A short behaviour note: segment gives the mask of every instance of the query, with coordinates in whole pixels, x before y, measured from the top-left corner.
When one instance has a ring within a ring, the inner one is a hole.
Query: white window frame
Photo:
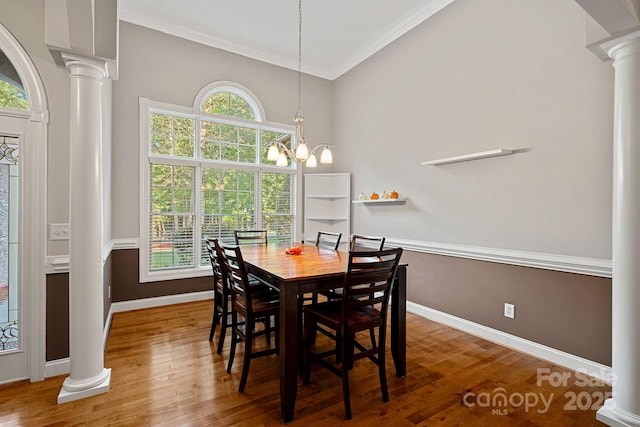
[[[151,180],[149,165],[156,159],[159,163],[195,167],[194,183],[200,182],[202,166],[207,165],[220,169],[230,169],[264,173],[289,173],[295,176],[295,183],[293,207],[294,223],[294,240],[299,241],[302,221],[298,212],[301,212],[302,170],[294,163],[288,169],[272,165],[259,163],[263,144],[261,137],[262,131],[290,132],[295,138],[295,126],[266,121],[264,111],[254,95],[246,88],[231,82],[215,82],[204,87],[197,95],[192,108],[155,101],[143,97],[139,97],[140,179],[139,220],[140,233],[139,256],[140,283],[208,276],[211,272],[210,266],[200,266],[201,252],[201,210],[201,192],[194,187],[194,267],[151,270],[149,262],[149,207]],[[212,121],[219,123],[226,123],[232,125],[240,125],[256,129],[259,141],[256,150],[257,164],[245,164],[223,161],[218,161],[199,158],[199,134],[201,120]],[[193,158],[189,158],[155,155],[150,153],[150,118],[152,113],[165,114],[193,119],[195,123],[194,149],[197,153]],[[201,112],[199,107],[211,94],[222,91],[230,92],[242,97],[254,110],[256,121],[215,115]],[[259,178],[256,188],[256,212],[261,212],[262,182]]]

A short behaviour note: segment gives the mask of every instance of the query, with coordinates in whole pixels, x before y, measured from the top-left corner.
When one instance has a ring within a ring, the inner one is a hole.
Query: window
[[[141,282],[196,276],[210,273],[210,264],[202,240],[203,236],[216,237],[232,243],[234,229],[267,229],[270,242],[289,242],[295,240],[296,183],[299,175],[295,165],[285,168],[277,167],[267,160],[267,150],[272,140],[291,141],[294,131],[291,126],[266,122],[261,107],[246,89],[227,83],[223,85],[214,84],[202,90],[192,110],[141,99],[141,177],[142,181],[140,262]]]
[[[16,70],[2,50],[0,50],[0,63],[2,67],[0,70],[0,108],[20,110],[24,110],[25,111],[29,109],[29,104],[26,92],[24,88],[21,80]]]

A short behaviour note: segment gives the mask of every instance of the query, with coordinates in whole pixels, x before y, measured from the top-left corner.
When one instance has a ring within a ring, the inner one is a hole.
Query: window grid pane
[[[195,120],[193,119],[156,113],[151,113],[150,142],[150,154],[184,157],[194,157]]]
[[[151,213],[149,217],[149,261],[150,270],[174,268],[194,267],[193,253],[194,245],[193,225],[195,221],[195,215],[192,211],[193,207],[193,187],[195,171],[193,167],[156,164],[150,164],[150,171],[151,177],[150,202]]]
[[[149,155],[208,160],[208,163],[193,163],[189,166],[175,165],[172,161],[154,157],[150,166],[148,217],[148,271],[196,268],[210,265],[202,237],[218,238],[227,243],[234,242],[234,230],[262,228],[268,230],[269,242],[291,242],[295,235],[295,175],[291,173],[295,166],[282,169],[288,173],[261,172],[259,164],[272,165],[266,156],[270,141],[277,140],[288,145],[292,137],[291,133],[273,130],[265,131],[242,124],[225,123],[199,118],[187,118],[169,113],[150,112]],[[224,115],[224,109],[242,112],[245,108],[251,111],[251,116],[225,114],[231,117],[254,118],[253,111],[245,100],[233,94],[224,93],[220,96],[212,96],[205,103],[213,114]],[[196,188],[200,192],[197,198],[199,206],[194,206]],[[194,258],[199,251],[200,261]],[[237,170],[230,163],[238,164]],[[218,168],[214,162],[221,162]],[[197,237],[201,243],[194,242]]]

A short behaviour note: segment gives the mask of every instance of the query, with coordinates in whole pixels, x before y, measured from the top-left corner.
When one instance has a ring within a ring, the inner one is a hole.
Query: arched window
[[[204,101],[201,107],[201,112],[224,116],[240,118],[251,120],[256,120],[256,115],[253,107],[242,96],[223,89],[214,92]]]
[[[186,108],[141,99],[141,124],[143,143],[147,148],[148,158],[141,158],[145,192],[143,196],[146,206],[141,210],[140,281],[149,281],[209,274],[210,264],[202,240],[204,236],[221,239],[227,242],[233,241],[233,230],[264,229],[268,231],[270,242],[291,242],[295,240],[295,217],[297,170],[295,164],[283,169],[267,159],[267,152],[272,140],[291,141],[295,129],[289,125],[266,122],[264,111],[257,97],[246,88],[232,82],[215,82],[204,87],[195,98],[191,111]]]
[[[2,50],[0,50],[0,108],[21,110],[25,111],[29,109],[29,104],[27,94],[17,71]]]

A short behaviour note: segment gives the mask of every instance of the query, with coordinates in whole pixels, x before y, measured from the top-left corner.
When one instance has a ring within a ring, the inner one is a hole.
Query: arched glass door
[[[25,322],[28,318],[24,314],[26,299],[21,285],[20,270],[20,209],[21,205],[20,162],[20,147],[27,128],[29,103],[21,81],[14,67],[0,49],[0,383],[29,377],[29,344]]]

